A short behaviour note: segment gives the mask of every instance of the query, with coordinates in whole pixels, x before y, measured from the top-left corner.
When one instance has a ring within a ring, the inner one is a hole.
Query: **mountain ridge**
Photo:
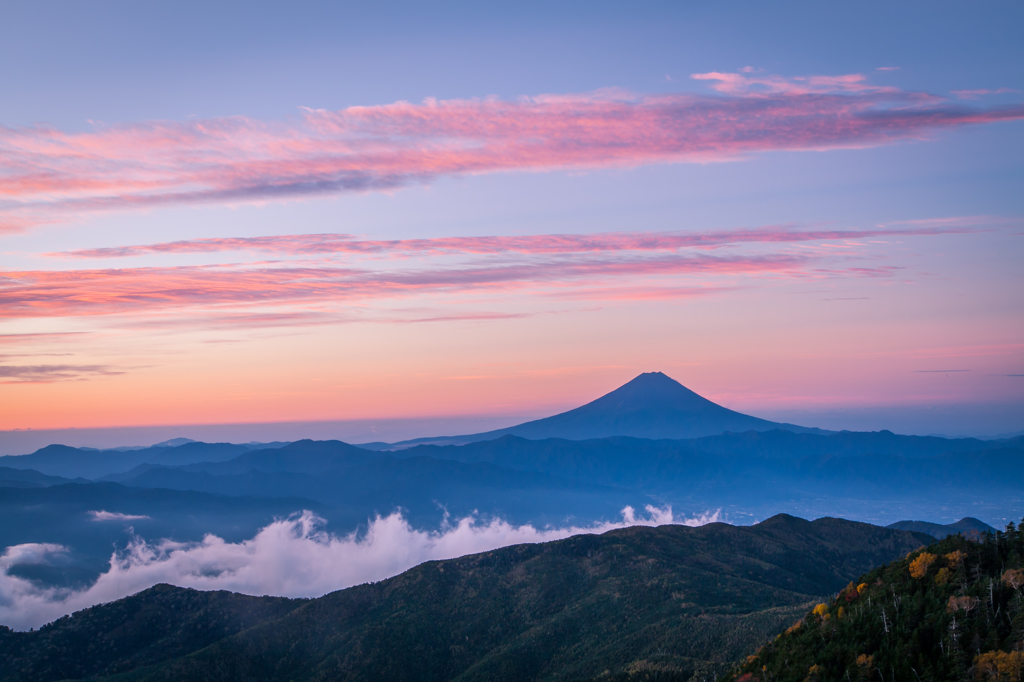
[[[839,682],[851,680],[919,680],[951,682],[969,679],[998,681],[1019,680],[1024,669],[1021,635],[1024,630],[1024,601],[1020,598],[1024,579],[1024,535],[1012,521],[1003,531],[987,532],[973,541],[960,534],[950,535],[887,565],[880,566],[850,583],[843,591],[811,609],[802,619],[770,640],[726,675],[725,682],[755,682],[762,679],[780,682]]]
[[[940,540],[945,539],[947,536],[961,534],[969,538],[978,537],[986,533],[995,533],[997,529],[973,517],[965,517],[954,523],[950,524],[941,524],[923,521],[910,520],[897,522],[886,526],[890,528],[919,532],[928,534]]]
[[[728,525],[633,527],[546,543],[517,545],[449,560],[427,562],[392,578],[349,588],[300,603],[282,601],[273,606],[288,613],[169,657],[151,639],[133,646],[136,626],[149,631],[139,602],[162,601],[171,609],[179,596],[201,613],[193,622],[206,629],[217,612],[203,607],[203,599],[230,598],[165,586],[75,614],[29,633],[0,629],[0,677],[20,682],[54,682],[59,679],[150,680],[369,680],[578,680],[639,670],[661,670],[663,679],[688,679],[694,672],[718,673],[791,621],[819,596],[836,591],[858,574],[926,544],[928,536],[838,519],[806,520],[780,514],[752,527]],[[117,633],[126,646],[112,653],[107,633]],[[92,642],[105,654],[91,659],[80,653]],[[175,643],[181,640],[173,630],[157,633]]]

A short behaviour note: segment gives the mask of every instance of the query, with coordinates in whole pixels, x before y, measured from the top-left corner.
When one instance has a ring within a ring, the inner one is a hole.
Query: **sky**
[[[232,441],[293,439],[297,423],[330,423],[362,440],[378,421],[404,437],[556,412],[592,400],[645,371],[660,371],[731,409],[812,426],[991,436],[1024,431],[1024,10],[1019,3],[705,3],[205,3],[49,2],[5,3],[0,37],[0,293],[0,432],[86,430],[85,440],[188,435],[177,426],[230,424]],[[110,432],[114,427],[155,427],[162,432]]]

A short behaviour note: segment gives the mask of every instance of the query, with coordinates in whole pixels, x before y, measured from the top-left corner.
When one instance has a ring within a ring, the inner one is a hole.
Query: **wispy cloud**
[[[0,346],[7,345],[19,345],[30,344],[34,345],[42,343],[55,342],[69,342],[77,340],[90,332],[42,332],[40,333],[16,333],[0,334]]]
[[[736,290],[738,287],[708,286],[659,286],[653,285],[641,286],[599,287],[577,288],[552,292],[552,295],[562,299],[577,300],[612,301],[648,301],[684,299],[725,293]]]
[[[1005,87],[995,89],[956,90],[951,92],[959,99],[966,100],[973,100],[983,96],[1003,94],[1015,94],[1022,91]]]
[[[292,121],[260,121],[241,116],[180,122],[157,121],[101,127],[86,133],[67,133],[47,127],[0,128],[0,229],[15,231],[80,212],[183,203],[232,203],[354,191],[387,190],[455,175],[509,171],[634,166],[657,163],[722,161],[774,150],[816,150],[869,147],[925,137],[933,131],[1023,118],[1024,106],[965,107],[936,96],[872,85],[862,74],[796,77],[713,72],[693,75],[718,91],[716,95],[674,94],[644,95],[611,90],[571,95],[545,95],[509,101],[493,98],[351,107],[340,111],[308,109]]]
[[[87,512],[93,521],[123,521],[146,520],[152,518],[147,515],[137,515],[113,512],[102,510],[92,511]]]
[[[748,66],[737,73],[709,72],[691,75],[693,79],[709,82],[713,90],[730,95],[801,95],[847,93],[882,93],[897,94],[899,90],[893,87],[871,85],[863,74],[850,74],[835,76],[819,76],[785,77],[777,75],[748,75],[756,72]]]
[[[721,275],[748,275],[796,271],[811,262],[811,256],[784,254],[748,255],[717,255],[702,253],[668,253],[645,257],[628,254],[584,254],[523,259],[506,263],[483,262],[415,269],[374,270],[365,268],[322,266],[241,267],[232,265],[134,268],[97,270],[0,272],[0,317],[10,318],[100,315],[135,312],[152,313],[162,310],[219,306],[245,306],[322,301],[353,303],[399,298],[417,294],[502,293],[532,287],[548,290],[569,284],[581,286],[606,284],[611,279],[640,276]]]
[[[456,311],[414,316],[358,314],[360,307],[416,296],[527,294],[569,300],[653,300],[680,299],[727,293],[747,285],[736,278],[763,277],[781,278],[892,277],[904,266],[864,262],[865,240],[876,237],[915,237],[970,233],[993,229],[989,220],[958,218],[953,221],[846,230],[780,225],[728,231],[607,233],[461,237],[402,240],[364,240],[345,234],[326,234],[204,239],[75,251],[56,255],[78,259],[222,252],[268,252],[277,260],[196,265],[0,272],[0,319],[131,314],[118,325],[124,327],[211,329],[319,325],[358,321],[402,322],[501,319],[523,316],[521,311],[467,310],[463,300]]]
[[[93,378],[99,376],[110,376],[124,374],[121,370],[105,365],[73,365],[55,364],[53,365],[0,365],[0,383],[46,383]]]
[[[87,259],[129,257],[156,254],[185,254],[242,251],[297,255],[317,255],[340,254],[385,256],[523,254],[556,254],[610,251],[666,251],[684,248],[711,248],[735,244],[764,243],[792,243],[832,240],[845,240],[884,236],[916,236],[968,232],[993,221],[973,218],[974,222],[960,224],[968,218],[944,219],[940,223],[898,228],[882,226],[876,229],[848,230],[808,229],[793,225],[766,226],[752,229],[697,232],[637,232],[460,237],[396,240],[365,240],[346,234],[313,234],[228,238],[207,238],[150,244],[88,249],[51,253],[47,256]]]
[[[987,215],[968,215],[910,219],[888,222],[878,227],[888,227],[895,230],[906,229],[902,226],[911,226],[915,228],[937,228],[941,229],[974,228],[995,229],[1013,227],[1019,227],[1024,224],[1024,218],[1011,216]]]

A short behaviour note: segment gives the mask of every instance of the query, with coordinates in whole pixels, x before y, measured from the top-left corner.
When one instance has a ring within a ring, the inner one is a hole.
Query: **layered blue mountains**
[[[103,570],[113,548],[133,537],[194,541],[211,532],[232,542],[248,538],[271,521],[307,509],[326,520],[328,531],[348,533],[366,526],[369,519],[399,511],[414,527],[435,528],[446,520],[472,516],[540,527],[580,526],[619,518],[623,508],[672,507],[678,515],[720,511],[722,518],[741,525],[757,522],[781,511],[806,517],[837,516],[884,525],[917,519],[960,517],[1003,518],[1020,510],[1024,487],[1024,437],[996,440],[910,436],[887,432],[835,432],[766,420],[732,411],[705,399],[660,372],[645,373],[607,395],[574,410],[502,430],[392,443],[349,444],[339,441],[234,444],[174,441],[151,447],[98,450],[53,444],[28,455],[0,457],[0,547],[29,543],[57,543],[71,549],[66,565],[15,569],[56,584],[80,584]],[[935,527],[901,528],[936,535]]]

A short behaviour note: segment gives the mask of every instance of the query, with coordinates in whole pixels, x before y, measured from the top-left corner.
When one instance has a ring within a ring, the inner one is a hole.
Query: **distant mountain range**
[[[886,526],[889,528],[924,533],[939,539],[943,539],[951,535],[960,534],[970,538],[975,538],[987,533],[995,533],[997,529],[975,518],[966,517],[952,524],[939,524],[922,521],[901,521]]]
[[[826,433],[818,429],[768,421],[730,410],[704,398],[661,372],[642,374],[615,390],[587,404],[564,413],[503,429],[477,434],[435,438],[421,438],[388,445],[391,449],[422,444],[448,444],[455,445],[495,439],[507,435],[536,440],[553,438],[584,440],[617,436],[652,439],[686,439],[732,432],[765,431],[778,429],[802,433]],[[385,444],[371,444],[379,448]]]
[[[207,593],[161,585],[131,597],[88,609],[30,633],[0,629],[0,678],[14,682],[49,682],[59,680],[177,681],[292,680],[486,680],[490,682],[542,680],[689,680],[693,675],[718,676],[762,642],[788,626],[822,596],[836,592],[860,574],[928,543],[930,536],[835,519],[807,521],[782,514],[749,528],[728,526],[631,528],[543,544],[515,546],[447,561],[428,562],[391,579],[346,589],[312,600],[245,597],[224,592]]]
[[[78,477],[92,479],[115,473],[124,472],[143,464],[170,465],[188,464],[200,461],[215,462],[227,460],[258,449],[282,447],[285,443],[252,444],[240,445],[225,443],[205,443],[182,439],[188,441],[180,444],[160,444],[146,448],[112,449],[74,448],[57,444],[50,445],[28,455],[0,457],[0,467],[32,469],[44,474],[73,478]]]
[[[667,506],[685,514],[723,509],[734,522],[749,522],[785,510],[814,516],[841,515],[875,521],[936,516],[954,504],[974,514],[1016,512],[1024,503],[1024,437],[995,441],[908,436],[889,433],[824,432],[757,420],[712,404],[660,373],[645,374],[591,404],[555,417],[521,425],[537,438],[498,432],[460,438],[490,437],[458,445],[408,442],[385,452],[335,441],[255,444],[203,443],[183,439],[143,449],[98,450],[51,445],[30,455],[0,457],[0,548],[20,543],[47,542],[67,545],[76,561],[45,574],[63,583],[86,580],[102,571],[114,544],[124,544],[128,530],[146,539],[199,540],[208,531],[232,541],[248,538],[273,518],[308,509],[327,519],[327,531],[348,534],[375,516],[400,511],[416,528],[437,528],[446,514],[458,519],[469,515],[544,526],[584,525],[618,518],[623,507]],[[587,439],[539,437],[552,430],[574,436],[632,430],[649,434],[692,433],[747,426],[755,428],[682,439],[611,435]],[[102,524],[88,514],[100,510],[115,514]],[[947,530],[918,526],[913,529],[939,534]]]

